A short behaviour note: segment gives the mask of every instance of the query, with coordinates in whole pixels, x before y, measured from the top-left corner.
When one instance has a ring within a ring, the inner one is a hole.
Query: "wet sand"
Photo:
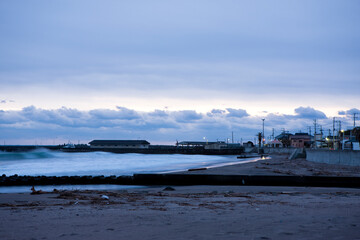
[[[0,194],[0,239],[194,239],[360,239],[360,189],[329,188],[279,187],[245,186],[181,186],[172,187],[161,186],[123,191],[56,191],[32,195],[28,193]],[[301,160],[289,162],[283,155],[270,160],[199,171],[207,174],[245,174],[263,174],[264,172],[276,174],[301,174],[339,174],[357,176],[356,168],[347,168],[342,170],[339,166],[313,166]],[[185,175],[193,172],[184,172]]]

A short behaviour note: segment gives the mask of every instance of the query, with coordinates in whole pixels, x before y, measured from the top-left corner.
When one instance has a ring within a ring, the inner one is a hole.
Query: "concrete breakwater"
[[[346,150],[340,150],[338,151],[334,150],[312,149],[307,149],[306,152],[306,160],[314,162],[332,164],[344,165],[355,166],[360,166],[360,151]]]
[[[194,154],[205,155],[237,155],[243,153],[243,148],[233,149],[206,149],[199,147],[151,147],[146,149],[136,148],[132,149],[120,148],[97,148],[75,149],[61,149],[61,151],[66,152],[94,152],[98,151],[116,153],[129,153],[152,154],[191,154],[196,155]]]
[[[22,186],[45,185],[79,185],[102,184],[110,184],[129,185],[133,185],[134,183],[132,176],[99,176],[17,176],[19,175],[5,176],[4,175],[0,177],[0,186]]]
[[[157,185],[161,186],[172,185],[223,185],[276,186],[296,186],[319,187],[337,187],[360,188],[360,177],[342,177],[320,176],[292,176],[280,175],[276,176],[270,175],[210,175],[196,174],[192,175],[178,174],[135,174],[131,176],[73,176],[50,177],[46,176],[19,176],[15,175],[11,176],[0,176],[0,186],[23,186],[46,185],[72,185],[103,184],[134,185]]]

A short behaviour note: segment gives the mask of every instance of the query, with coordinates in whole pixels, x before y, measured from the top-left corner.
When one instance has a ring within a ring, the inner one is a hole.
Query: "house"
[[[310,147],[312,143],[312,136],[307,133],[295,133],[295,135],[290,136],[289,139],[291,143],[291,146],[294,147],[299,148]]]
[[[90,147],[91,148],[120,148],[145,149],[149,148],[150,143],[148,141],[144,140],[94,140],[90,142],[89,141]]]
[[[278,140],[282,143],[283,147],[287,147],[291,145],[290,137],[294,135],[288,132],[283,131],[280,135],[279,135],[274,138]]]
[[[272,140],[269,144],[268,142],[268,146],[272,148],[276,148],[283,147],[283,143],[279,140],[276,139]]]

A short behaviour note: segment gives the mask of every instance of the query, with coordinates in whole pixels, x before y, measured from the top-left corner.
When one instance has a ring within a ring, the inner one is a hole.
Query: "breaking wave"
[[[0,152],[0,161],[3,160],[15,160],[34,159],[38,159],[55,158],[56,156],[54,153],[49,150],[45,149],[35,149],[37,150],[26,152]]]

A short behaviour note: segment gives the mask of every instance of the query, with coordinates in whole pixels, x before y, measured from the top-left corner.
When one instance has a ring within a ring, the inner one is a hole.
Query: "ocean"
[[[4,175],[10,176],[16,174],[20,176],[26,175],[35,176],[75,176],[91,175],[93,176],[102,175],[107,176],[114,175],[118,176],[123,175],[132,175],[135,173],[163,173],[181,171],[185,171],[191,168],[212,167],[216,167],[236,164],[244,162],[254,161],[257,159],[238,159],[233,155],[193,155],[171,154],[134,154],[136,153],[121,154],[102,152],[70,153],[56,151],[52,151],[45,149],[39,149],[29,152],[0,152],[0,175]],[[0,192],[6,192],[2,187]],[[91,187],[87,185],[87,190]]]

